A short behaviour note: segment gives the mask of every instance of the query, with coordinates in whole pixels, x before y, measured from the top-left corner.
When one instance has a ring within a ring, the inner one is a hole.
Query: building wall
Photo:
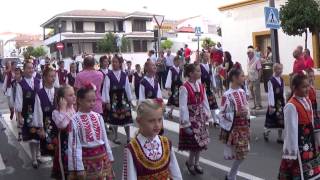
[[[146,21],[146,29],[147,31],[155,29],[154,28],[155,24],[151,21]]]
[[[113,31],[114,30],[114,26],[113,21],[109,21],[105,23],[105,31]]]
[[[83,24],[83,28],[84,32],[94,32],[95,30],[95,23],[93,22],[84,22]]]
[[[123,28],[126,34],[127,33],[132,32],[132,21],[128,20],[127,20],[125,21],[124,22],[124,27]]]
[[[67,20],[66,23],[66,31],[68,32],[72,32],[72,21],[71,20]]]
[[[264,7],[267,6],[267,1],[266,3],[262,3],[250,5],[229,10],[223,11],[224,18],[221,25],[222,29],[222,41],[223,49],[231,53],[234,61],[240,62],[244,68],[245,72],[247,71],[247,58],[246,54],[247,46],[253,44],[253,38],[252,36],[253,32],[257,32],[266,31],[270,29],[265,28],[264,11]],[[299,45],[304,45],[304,41],[305,37],[295,36],[289,36],[285,35],[281,29],[278,32],[279,40],[280,62],[285,65],[284,67],[284,74],[288,74],[292,72],[293,64],[293,58],[292,53],[295,48]],[[312,53],[311,33],[308,40],[308,47]],[[279,8],[280,4],[284,4],[285,0],[278,0],[275,5]]]

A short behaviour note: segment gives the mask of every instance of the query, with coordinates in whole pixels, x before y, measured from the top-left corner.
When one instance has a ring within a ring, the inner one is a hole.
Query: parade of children
[[[262,179],[254,177],[247,164],[254,162],[253,158],[267,154],[262,148],[256,148],[261,144],[267,147],[277,148],[277,165],[273,176],[281,180],[320,180],[320,120],[317,103],[317,88],[318,82],[316,69],[308,68],[293,74],[290,79],[283,75],[285,67],[280,63],[273,63],[272,76],[267,83],[267,93],[262,95],[264,110],[249,108],[254,102],[249,98],[253,96],[248,90],[247,77],[242,64],[231,61],[231,53],[225,52],[226,63],[219,63],[210,56],[210,49],[192,53],[186,44],[186,58],[184,49],[178,51],[179,56],[170,56],[171,50],[167,50],[169,55],[162,59],[164,67],[159,79],[159,64],[156,51],[147,59],[137,60],[120,53],[97,55],[83,54],[82,70],[77,72],[78,64],[74,61],[59,60],[53,63],[50,59],[38,69],[35,58],[25,59],[20,67],[15,61],[6,62],[5,80],[2,85],[3,97],[8,103],[7,108],[8,122],[15,124],[17,144],[27,148],[29,158],[24,165],[30,171],[39,172],[49,167],[50,171],[48,178],[60,180],[169,180],[195,179],[223,179],[227,180],[246,179]],[[212,155],[220,160],[211,160]],[[52,64],[58,64],[57,69]]]

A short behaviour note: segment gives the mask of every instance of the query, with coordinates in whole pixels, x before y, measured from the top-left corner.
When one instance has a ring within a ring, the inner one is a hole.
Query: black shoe
[[[269,138],[268,137],[267,132],[265,132],[263,133],[264,139],[266,142],[269,142]]]
[[[122,144],[121,143],[119,139],[114,139],[113,142],[118,145]]]
[[[279,144],[283,144],[285,142],[281,139],[278,139],[277,142]]]
[[[186,165],[188,170],[191,175],[195,176],[196,174],[196,170],[195,172],[194,166],[188,164],[190,163],[186,162],[185,165]]]
[[[32,166],[34,169],[38,169],[39,167],[38,163],[39,162],[36,161],[32,162]]]
[[[204,173],[203,168],[199,165],[195,165],[194,168],[196,173],[201,174],[203,174]]]

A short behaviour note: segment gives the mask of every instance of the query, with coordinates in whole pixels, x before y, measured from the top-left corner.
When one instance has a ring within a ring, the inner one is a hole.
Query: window
[[[103,22],[95,22],[95,32],[98,33],[105,33],[105,23]]]
[[[147,41],[145,40],[133,40],[133,44],[134,52],[146,52],[147,50]]]
[[[83,33],[83,22],[79,21],[76,21],[75,24],[75,32],[78,33]]]
[[[123,32],[123,21],[119,21],[117,22],[118,26],[118,30],[119,32]]]
[[[61,32],[66,32],[66,21],[61,21]]]
[[[142,20],[133,20],[132,23],[133,23],[132,26],[132,31],[135,32],[145,32],[146,30],[146,21]]]

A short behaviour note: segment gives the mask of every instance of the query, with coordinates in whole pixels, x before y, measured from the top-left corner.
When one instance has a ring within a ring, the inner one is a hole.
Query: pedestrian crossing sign
[[[201,31],[201,27],[197,26],[196,28],[195,26],[195,36],[201,36],[202,32]]]
[[[278,9],[277,9],[273,7],[266,7],[264,8],[265,18],[265,23],[267,28],[274,29],[278,29],[280,28],[280,24],[279,13]]]

